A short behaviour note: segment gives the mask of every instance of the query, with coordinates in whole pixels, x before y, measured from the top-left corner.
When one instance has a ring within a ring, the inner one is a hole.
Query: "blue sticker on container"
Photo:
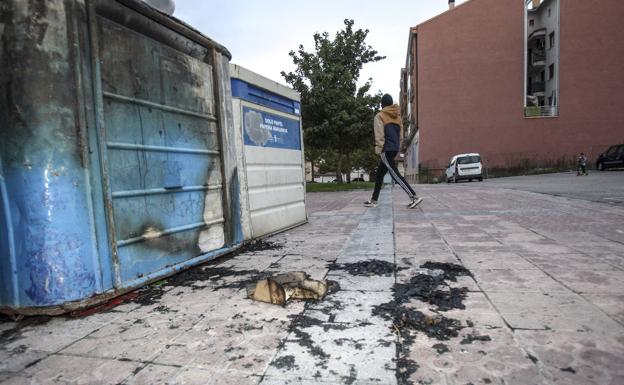
[[[286,149],[301,150],[301,146],[300,125],[298,120],[288,118],[268,113],[247,107],[243,107],[243,117],[244,139],[245,145]]]

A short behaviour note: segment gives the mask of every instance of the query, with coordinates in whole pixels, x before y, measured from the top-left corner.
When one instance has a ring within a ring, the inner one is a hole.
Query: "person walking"
[[[403,137],[403,128],[399,106],[393,103],[392,95],[384,94],[381,100],[381,104],[382,110],[374,117],[375,152],[380,155],[380,161],[376,171],[375,187],[373,193],[372,198],[363,204],[368,207],[376,207],[378,203],[378,199],[385,175],[388,171],[391,177],[406,193],[409,197],[410,201],[406,207],[413,209],[422,202],[422,198],[418,197],[414,190],[399,172],[394,159],[400,150]]]

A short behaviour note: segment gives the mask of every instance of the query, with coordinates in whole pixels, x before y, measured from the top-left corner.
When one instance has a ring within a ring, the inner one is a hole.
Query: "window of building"
[[[545,71],[541,71],[540,76],[540,81],[543,82],[545,81]]]
[[[552,9],[548,8],[548,17],[552,16],[551,15],[551,10]]]
[[[540,39],[536,41],[536,47],[539,49],[544,49],[545,47],[545,41],[544,39]]]
[[[551,96],[549,97],[548,98],[548,105],[550,106],[554,105],[552,104],[553,100],[553,97]]]
[[[530,20],[529,21],[529,26],[534,26],[534,20],[532,19]]]
[[[552,49],[555,45],[555,33],[554,31],[549,34],[549,48],[551,48]]]
[[[551,64],[549,67],[549,80],[553,79],[555,75],[555,69],[554,64]]]

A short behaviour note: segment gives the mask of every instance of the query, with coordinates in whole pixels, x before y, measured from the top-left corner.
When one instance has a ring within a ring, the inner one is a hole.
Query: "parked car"
[[[610,168],[615,168],[624,167],[624,144],[618,144],[610,147],[603,153],[598,157],[596,164],[596,168],[601,171]]]
[[[472,181],[474,179],[481,181],[483,180],[483,169],[480,155],[477,153],[468,153],[466,154],[459,154],[452,157],[445,173],[447,183],[453,182],[457,183],[461,179]]]

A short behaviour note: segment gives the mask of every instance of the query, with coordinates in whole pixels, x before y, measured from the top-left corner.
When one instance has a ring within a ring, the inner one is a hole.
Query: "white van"
[[[447,183],[453,182],[457,183],[459,180],[466,179],[470,181],[474,179],[481,181],[483,180],[483,176],[481,158],[478,153],[469,153],[465,154],[459,154],[452,157],[445,173]]]

